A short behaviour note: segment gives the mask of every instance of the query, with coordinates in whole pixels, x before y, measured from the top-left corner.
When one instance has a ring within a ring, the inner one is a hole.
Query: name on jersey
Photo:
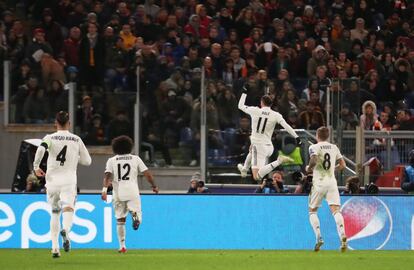
[[[270,112],[266,112],[262,111],[262,115],[269,116],[270,114]]]
[[[62,140],[71,141],[78,142],[79,139],[75,137],[69,136],[65,136],[55,135],[50,138],[53,140],[64,141]]]
[[[319,147],[322,149],[331,149],[331,145],[323,145]]]
[[[130,156],[124,156],[120,157],[118,157],[116,158],[117,162],[119,160],[130,160],[133,158]]]

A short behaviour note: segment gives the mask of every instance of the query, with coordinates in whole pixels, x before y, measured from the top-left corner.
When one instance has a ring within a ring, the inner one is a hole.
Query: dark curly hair
[[[124,135],[116,137],[112,141],[112,149],[115,154],[119,155],[130,154],[132,150],[133,146],[133,140],[128,136]]]

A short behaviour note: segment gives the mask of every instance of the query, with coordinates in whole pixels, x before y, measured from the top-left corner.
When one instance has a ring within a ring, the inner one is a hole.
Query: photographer
[[[414,192],[414,149],[410,151],[409,156],[409,165],[405,167],[404,172],[404,177],[402,182],[401,183],[401,189],[405,191],[410,193]]]
[[[293,180],[297,185],[294,192],[296,194],[301,194],[301,193],[305,194],[309,194],[311,190],[312,186],[312,179],[305,176],[299,171],[295,171],[292,175],[292,178]]]
[[[365,192],[361,190],[360,185],[360,181],[358,177],[356,176],[351,176],[346,179],[346,181],[345,190],[341,193],[344,194],[358,194],[363,193]]]
[[[256,189],[255,193],[262,193],[266,194],[275,193],[288,193],[288,189],[283,186],[283,176],[282,172],[278,171],[277,171],[273,173],[272,178],[273,179],[267,179],[263,180],[262,184]]]

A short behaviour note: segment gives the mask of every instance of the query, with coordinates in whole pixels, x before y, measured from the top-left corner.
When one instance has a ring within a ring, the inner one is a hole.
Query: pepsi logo
[[[393,227],[391,214],[386,204],[377,197],[352,197],[344,203],[341,210],[344,218],[345,228],[345,232],[348,239],[349,248],[354,249],[374,249],[378,250],[383,248],[387,243],[389,241]]]

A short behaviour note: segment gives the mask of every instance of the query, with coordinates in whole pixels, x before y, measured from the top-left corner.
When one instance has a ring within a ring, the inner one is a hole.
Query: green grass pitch
[[[398,269],[412,269],[414,262],[414,252],[410,251],[350,251],[343,253],[336,251],[322,251],[318,253],[311,251],[253,251],[193,250],[130,250],[125,254],[119,254],[113,250],[80,249],[71,251],[67,253],[62,252],[62,258],[52,259],[50,250],[40,249],[19,250],[15,249],[0,249],[0,269],[4,270],[13,269],[39,269],[43,270],[52,269],[73,269],[77,270],[86,269],[94,269],[99,270],[108,269],[113,270],[154,269],[158,270],[167,269],[175,269],[179,270],[190,269],[235,269],[239,270],[248,269],[268,269],[298,269],[337,270],[344,269],[348,270],[361,269],[367,270]]]

